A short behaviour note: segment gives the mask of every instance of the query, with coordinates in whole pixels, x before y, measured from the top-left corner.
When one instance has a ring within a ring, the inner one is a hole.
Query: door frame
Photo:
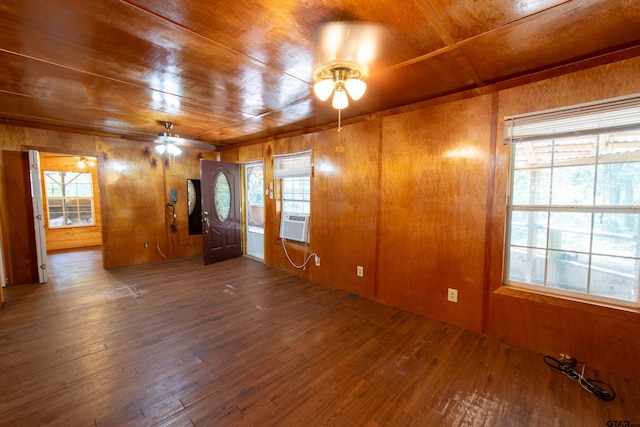
[[[104,157],[100,153],[69,150],[57,150],[51,147],[40,147],[31,146],[26,147],[30,153],[33,151],[37,153],[39,160],[40,153],[48,153],[72,157],[78,156],[81,157],[94,157],[96,160],[96,171],[98,182],[98,188],[102,189],[102,178],[101,169],[104,163]],[[94,201],[99,203],[101,211],[104,204],[104,195],[102,191],[99,191],[99,198],[94,193]],[[105,229],[104,225],[105,219],[104,215],[100,215],[100,229],[103,230]],[[104,251],[104,236],[101,230],[101,246]],[[45,238],[44,246],[45,262],[46,260],[47,253],[46,244],[46,240]],[[104,264],[104,256],[101,257]],[[37,242],[35,246],[39,246]],[[29,159],[31,162],[31,157]]]
[[[243,253],[246,255],[264,262],[264,254],[265,248],[264,241],[264,216],[266,212],[265,200],[268,195],[268,188],[264,190],[264,160],[260,160],[244,163],[243,163],[241,168],[242,180],[242,204],[243,212],[242,216],[243,220]],[[261,190],[263,198],[263,223],[262,246],[262,257],[257,256],[249,253],[249,226],[248,219],[250,212],[250,206],[248,196],[247,168],[253,166],[260,166],[263,170],[263,184]],[[266,196],[264,191],[267,193]]]

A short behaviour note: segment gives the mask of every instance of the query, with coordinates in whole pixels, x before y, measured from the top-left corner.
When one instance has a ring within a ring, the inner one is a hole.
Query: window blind
[[[277,179],[291,177],[309,177],[312,175],[311,150],[302,152],[279,155],[274,155],[274,177]]]
[[[640,93],[629,96],[616,98],[590,103],[520,115],[509,116],[505,117],[504,144],[546,139],[576,136],[587,134],[619,132],[640,129]]]

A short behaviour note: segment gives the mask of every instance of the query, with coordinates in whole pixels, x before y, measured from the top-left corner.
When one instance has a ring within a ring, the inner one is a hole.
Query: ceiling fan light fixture
[[[341,87],[336,87],[333,98],[332,103],[333,108],[341,110],[348,106],[348,97],[343,85],[339,86]]]
[[[177,156],[181,154],[182,150],[175,145],[184,141],[176,134],[172,134],[171,131],[174,125],[170,122],[166,121],[163,123],[166,130],[166,132],[162,132],[158,134],[158,136],[154,142],[156,143],[155,149],[158,154],[162,155],[166,152],[171,155]]]
[[[364,94],[366,90],[366,83],[360,79],[350,78],[345,81],[345,87],[347,92],[351,98],[355,101],[359,100]]]
[[[169,144],[167,145],[166,146],[166,151],[170,154],[176,156],[176,155],[180,155],[182,152],[182,150],[175,145],[173,144]]]
[[[95,162],[85,157],[81,157],[79,161],[77,163],[77,167],[81,169],[83,169],[88,166],[90,167],[94,167],[95,166]]]
[[[331,61],[315,68],[314,73],[314,94],[322,101],[327,100],[333,92],[332,106],[337,109],[345,109],[348,105],[348,98],[350,97],[355,101],[360,99],[364,94],[366,90],[366,85],[365,80],[368,75],[368,70],[366,66],[354,62],[336,61]]]
[[[322,101],[326,101],[331,95],[334,89],[335,85],[333,79],[324,79],[319,81],[314,84],[314,92],[317,97]]]
[[[183,140],[177,134],[173,134],[166,132],[162,132],[164,133],[159,133],[158,136],[154,142],[161,144],[173,144],[181,142]]]

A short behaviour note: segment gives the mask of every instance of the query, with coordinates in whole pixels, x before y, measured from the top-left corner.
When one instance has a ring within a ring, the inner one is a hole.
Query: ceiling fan
[[[167,121],[163,121],[162,123],[165,129],[165,131],[158,134],[158,135],[154,142],[156,143],[155,150],[160,154],[167,153],[176,156],[182,154],[182,148],[204,152],[205,151],[212,151],[216,149],[216,147],[210,144],[200,141],[183,138],[176,134],[172,134],[171,131],[174,127],[174,123]]]
[[[377,55],[378,45],[383,34],[383,26],[375,23],[347,21],[336,21],[324,24],[320,30],[319,45],[317,57],[317,64],[314,68],[313,75],[315,83],[313,88],[315,94],[321,101],[325,101],[333,95],[332,106],[340,111],[349,105],[349,99],[356,101],[362,97],[367,89],[365,81],[369,75],[369,66]]]

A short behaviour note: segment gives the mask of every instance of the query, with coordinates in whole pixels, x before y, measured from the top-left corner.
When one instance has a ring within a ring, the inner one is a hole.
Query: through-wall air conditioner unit
[[[292,240],[309,243],[309,214],[305,213],[283,213],[281,217],[280,234],[280,239]]]

